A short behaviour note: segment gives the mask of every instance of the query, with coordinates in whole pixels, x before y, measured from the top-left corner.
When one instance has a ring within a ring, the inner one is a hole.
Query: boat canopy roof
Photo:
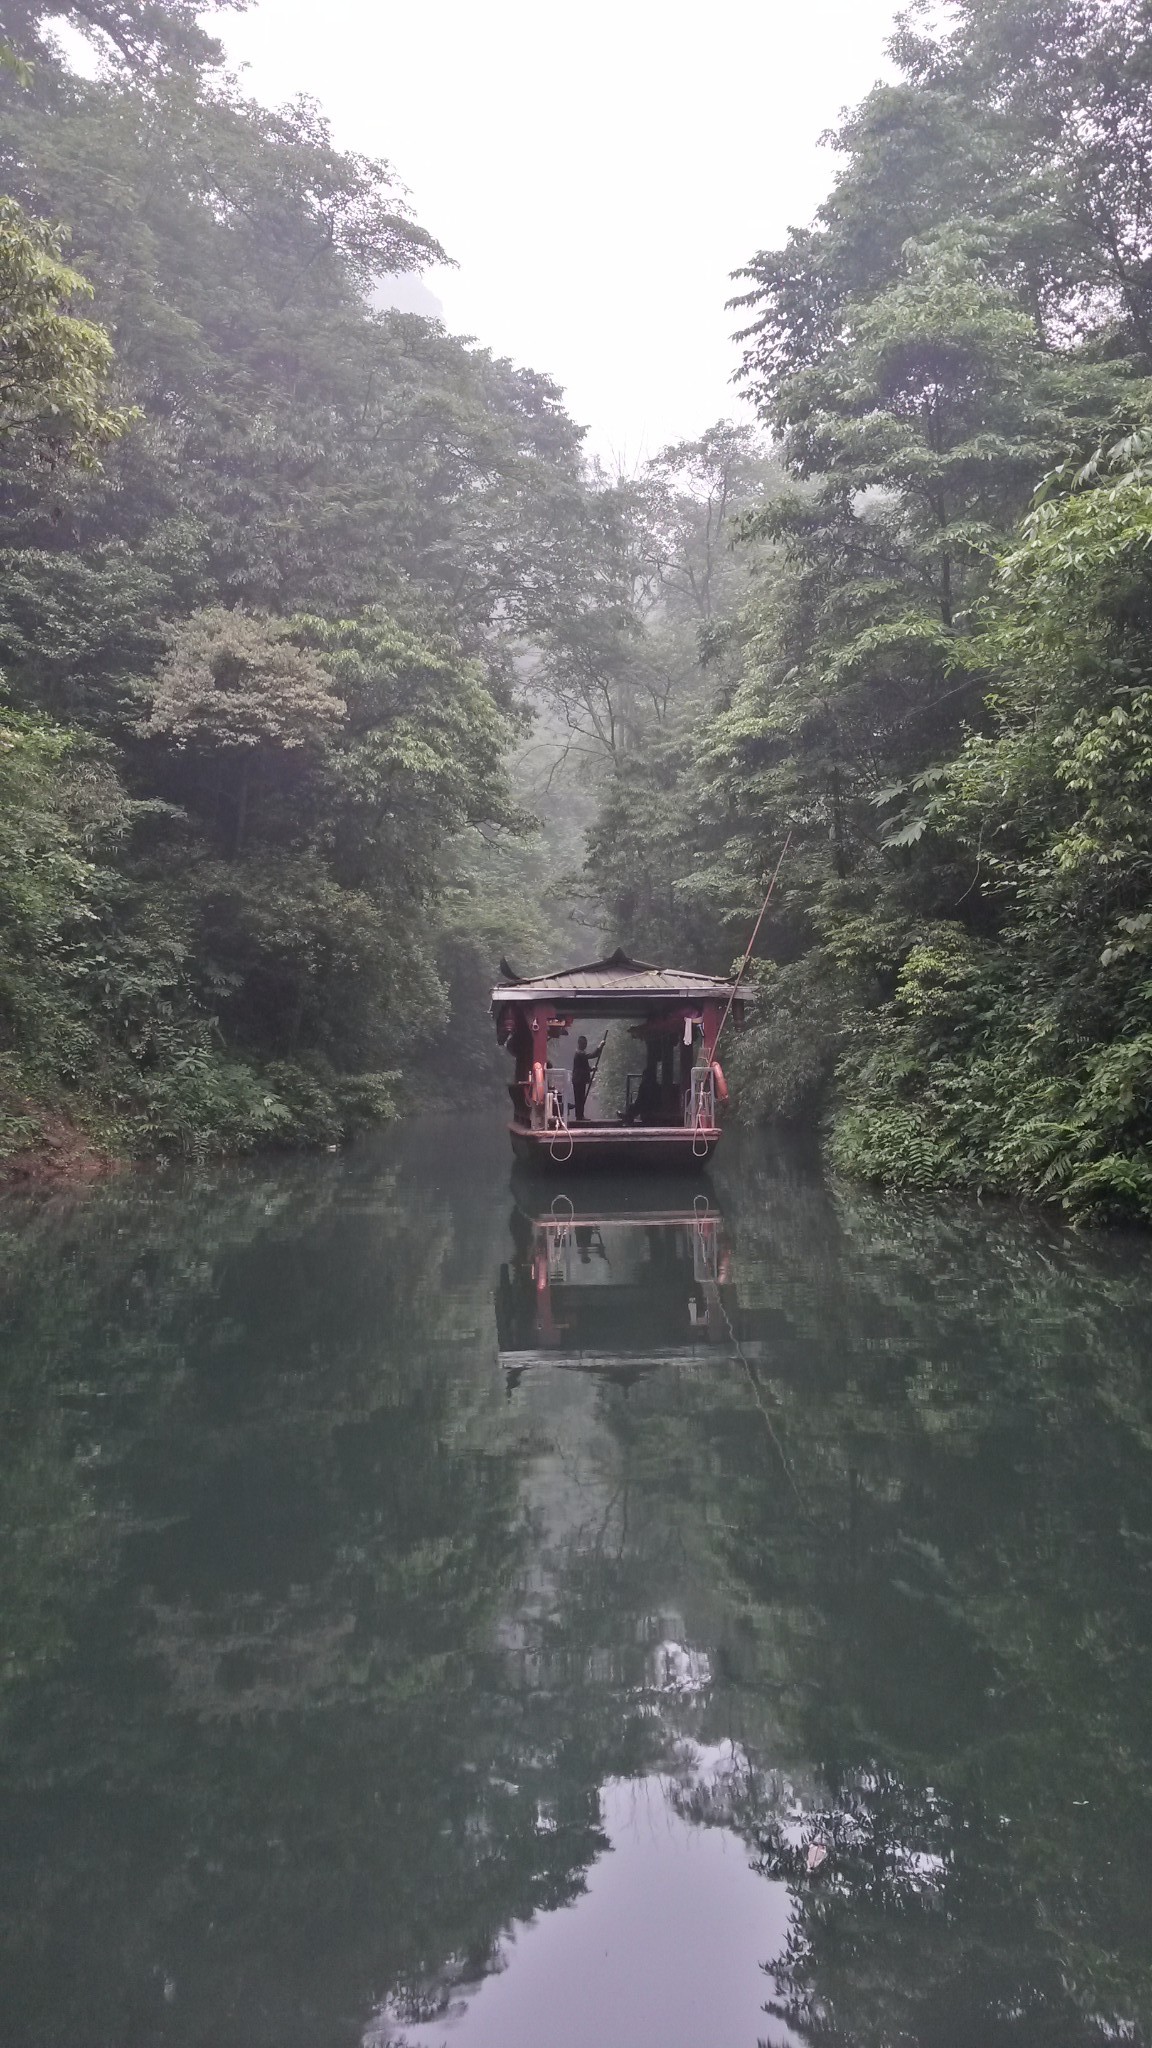
[[[519,1003],[548,1002],[564,1012],[577,1010],[603,1014],[618,1005],[658,1008],[667,1003],[715,1002],[726,1003],[735,988],[732,980],[633,960],[619,947],[610,957],[584,965],[524,978],[510,978],[492,990],[492,1010]],[[737,1001],[745,1000],[743,989]]]

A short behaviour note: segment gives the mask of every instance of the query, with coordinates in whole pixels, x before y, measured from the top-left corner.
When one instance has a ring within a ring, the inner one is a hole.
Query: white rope
[[[564,1116],[562,1098],[552,1091],[555,1118],[568,1139],[569,1149],[566,1154],[557,1154],[556,1147],[557,1139],[555,1134],[550,1142],[550,1157],[554,1163],[568,1163],[574,1154],[574,1138]]]
[[[693,1114],[693,1130],[692,1153],[695,1159],[707,1159],[709,1151],[709,1140],[703,1137],[703,1114],[705,1099],[705,1082],[703,1078],[695,1092],[695,1102]],[[715,1112],[713,1107],[712,1118],[712,1125],[706,1128],[714,1128]]]
[[[702,1110],[703,1106],[703,1087],[697,1096],[697,1108],[694,1123],[694,1131],[692,1147],[693,1157],[697,1159],[706,1159],[709,1151],[709,1140],[703,1136]]]

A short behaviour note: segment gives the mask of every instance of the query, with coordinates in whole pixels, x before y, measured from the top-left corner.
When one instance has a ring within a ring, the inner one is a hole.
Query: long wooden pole
[[[772,874],[770,882],[750,939],[713,1043],[712,1054],[713,1058],[728,1019],[741,982],[752,955],[759,932],[771,900],[777,878],[790,845],[792,833],[790,828]]]

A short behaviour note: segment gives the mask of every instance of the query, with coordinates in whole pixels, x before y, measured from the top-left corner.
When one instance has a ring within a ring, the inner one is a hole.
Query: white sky
[[[258,0],[249,15],[213,20],[254,96],[273,103],[309,91],[330,115],[338,143],[387,158],[410,190],[418,217],[460,266],[427,274],[450,327],[557,378],[594,451],[630,466],[671,439],[696,434],[720,415],[741,416],[746,408],[728,381],[737,361],[729,275],[759,247],[776,247],[791,224],[806,224],[831,181],[836,160],[817,137],[886,70],[883,47],[896,0],[713,0],[712,8],[646,0],[589,0],[562,7],[544,0],[323,0]]]

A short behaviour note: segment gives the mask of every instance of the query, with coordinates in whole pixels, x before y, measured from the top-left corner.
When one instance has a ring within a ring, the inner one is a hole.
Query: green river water
[[[0,1204],[0,2040],[6,2048],[752,2048],[762,2044],[1039,2048],[1152,2041],[1152,1247],[1143,1237],[1078,1235],[1017,1210],[829,1189],[812,1163],[734,1134],[710,1179],[555,1189],[513,1179],[500,1123],[421,1119],[343,1156],[117,1179],[82,1196]]]

